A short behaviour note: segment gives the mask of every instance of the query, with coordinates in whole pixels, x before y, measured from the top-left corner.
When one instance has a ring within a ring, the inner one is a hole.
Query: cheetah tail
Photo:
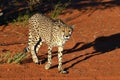
[[[25,53],[30,52],[29,48],[27,47],[25,48],[24,48],[23,52]]]

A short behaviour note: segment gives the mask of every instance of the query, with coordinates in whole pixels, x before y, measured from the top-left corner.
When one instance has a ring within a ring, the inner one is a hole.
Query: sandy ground
[[[57,70],[58,61],[57,57],[57,53],[54,53],[57,51],[57,47],[53,49],[53,67],[49,70],[45,70],[44,67],[46,63],[46,62],[41,65],[34,64],[32,61],[31,56],[25,60],[20,64],[1,64],[0,67],[0,79],[3,80],[120,80],[120,10],[119,6],[112,7],[108,7],[104,9],[101,9],[105,6],[100,6],[100,10],[97,6],[97,8],[91,8],[87,7],[87,8],[88,9],[84,10],[77,8],[69,8],[62,12],[64,13],[58,17],[70,25],[75,25],[74,31],[70,39],[66,44],[64,50],[63,63],[63,67],[70,72],[67,74],[59,74]],[[12,26],[14,25],[8,24],[10,25],[6,26],[3,30],[3,26],[0,27],[0,45],[1,43],[0,50],[1,54],[6,51],[10,51],[12,53],[11,54],[15,52],[20,52],[27,46],[28,28],[28,27],[21,26],[17,25]],[[39,51],[38,56],[39,54],[39,59],[44,60],[47,56],[47,46],[43,45]]]

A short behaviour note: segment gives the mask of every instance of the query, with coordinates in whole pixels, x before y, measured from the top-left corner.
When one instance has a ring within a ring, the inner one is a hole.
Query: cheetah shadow
[[[96,38],[93,42],[87,43],[79,42],[75,44],[73,48],[64,50],[65,54],[64,52],[64,55],[68,54],[68,55],[72,53],[77,52],[88,49],[89,48],[93,47],[94,49],[95,50],[91,53],[87,53],[82,55],[80,53],[80,55],[73,58],[67,61],[63,62],[63,66],[64,65],[67,63],[77,60],[77,61],[73,63],[69,66],[64,69],[67,70],[68,70],[73,67],[77,64],[88,59],[93,57],[94,56],[101,55],[114,50],[120,48],[120,33],[116,34],[115,34],[108,36],[104,36]],[[81,47],[77,47],[80,45],[83,44],[83,46]],[[51,68],[53,68],[59,66],[57,65],[56,65]],[[82,59],[80,58],[83,57]]]
[[[120,48],[120,33],[117,34],[115,34],[108,36],[104,36],[96,38],[93,42],[88,43],[80,42],[76,43],[71,49],[65,49],[63,52],[64,55],[74,54],[74,52],[79,52],[83,50],[85,50],[92,47],[94,48],[94,51],[91,53],[81,54],[77,56],[76,56],[73,58],[64,62],[63,63],[64,66],[66,63],[69,63],[73,61],[77,60],[77,61],[73,63],[69,66],[64,69],[67,70],[68,70],[73,67],[77,64],[88,59],[93,57],[94,56],[101,55],[114,50]],[[43,65],[46,61],[47,63],[47,52],[45,55],[39,56],[38,57],[40,60],[41,58]],[[33,62],[31,58],[29,58],[29,59],[24,62],[26,63],[31,63]],[[57,51],[55,51],[54,53],[53,51],[53,56],[52,58],[57,56]],[[59,65],[53,65],[51,68],[51,69],[56,67]],[[80,45],[82,44],[82,45],[80,48],[79,45]],[[82,59],[80,58],[83,57]]]

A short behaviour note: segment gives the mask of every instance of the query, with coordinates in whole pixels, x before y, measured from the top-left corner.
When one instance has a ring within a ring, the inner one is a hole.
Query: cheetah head
[[[64,40],[67,41],[70,37],[73,31],[73,29],[74,25],[70,26],[62,27],[61,29]]]
[[[57,25],[59,29],[60,33],[65,41],[67,41],[70,37],[73,31],[74,25],[68,26],[70,25],[65,24],[63,21],[59,20],[57,20]]]

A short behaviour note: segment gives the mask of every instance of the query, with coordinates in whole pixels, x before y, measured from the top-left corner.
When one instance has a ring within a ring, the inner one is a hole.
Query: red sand
[[[59,74],[57,71],[57,63],[58,65],[57,59],[57,55],[58,54],[54,53],[53,62],[53,68],[49,70],[45,70],[44,67],[46,63],[46,62],[41,65],[34,64],[31,59],[31,57],[26,60],[21,63],[23,64],[1,64],[0,67],[0,79],[3,80],[27,80],[77,80],[120,80],[120,8],[118,7],[114,7],[110,8],[102,9],[85,10],[85,11],[77,9],[78,8],[72,9],[70,8],[65,10],[63,14],[58,17],[65,21],[69,24],[74,24],[75,26],[73,34],[71,38],[66,44],[64,49],[65,49],[64,55],[63,58],[63,67],[67,69],[70,72],[67,74]],[[0,31],[0,44],[12,44],[14,45],[0,46],[0,52],[8,50],[12,52],[21,52],[27,44],[27,40],[28,28],[23,26],[17,26],[19,25],[14,26],[10,24],[2,31]],[[47,46],[43,45],[39,52],[39,58],[43,60],[47,57],[46,52],[47,54]],[[52,52],[57,51],[56,47]],[[2,29],[1,25],[0,29]],[[117,42],[118,40],[119,38],[119,42]]]

